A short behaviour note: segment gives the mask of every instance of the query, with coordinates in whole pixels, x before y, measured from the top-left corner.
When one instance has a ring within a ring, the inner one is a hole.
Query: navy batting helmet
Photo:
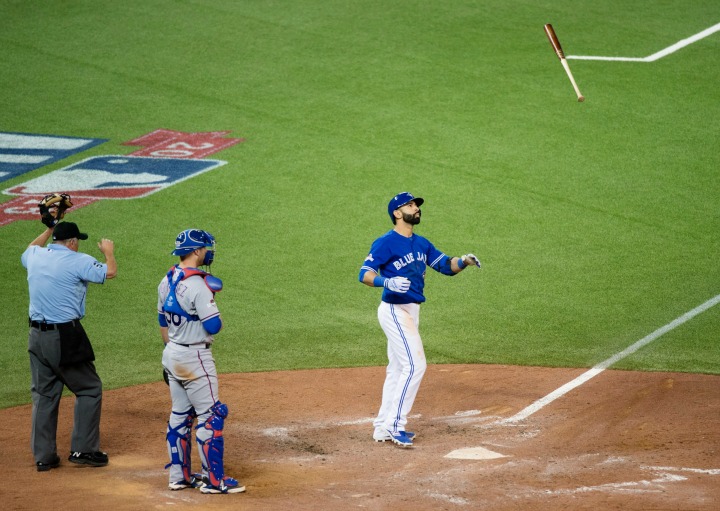
[[[388,213],[392,220],[394,218],[393,213],[395,210],[407,204],[413,200],[418,207],[424,203],[424,199],[419,197],[414,197],[411,193],[407,192],[401,192],[395,196],[391,199],[388,205]]]

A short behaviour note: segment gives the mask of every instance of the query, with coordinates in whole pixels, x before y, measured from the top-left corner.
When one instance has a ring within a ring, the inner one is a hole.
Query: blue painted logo
[[[0,132],[0,182],[5,181],[44,166],[48,165],[77,153],[84,151],[107,141],[107,139],[72,137],[6,132]]]
[[[92,157],[5,190],[4,193],[12,195],[41,195],[60,190],[74,197],[127,199],[145,196],[207,171],[228,163],[222,160],[161,158],[112,155]]]

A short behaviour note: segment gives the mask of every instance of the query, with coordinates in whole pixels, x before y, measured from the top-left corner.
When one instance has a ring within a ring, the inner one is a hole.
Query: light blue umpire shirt
[[[100,262],[88,254],[74,251],[63,245],[51,244],[46,247],[30,245],[21,256],[21,262],[27,270],[30,301],[29,308],[29,316],[32,321],[51,323],[64,323],[84,317],[87,288],[89,282],[103,284],[107,274],[107,265]]]

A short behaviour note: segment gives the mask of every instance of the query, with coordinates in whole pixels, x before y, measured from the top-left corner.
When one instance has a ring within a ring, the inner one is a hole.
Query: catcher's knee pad
[[[224,477],[224,467],[223,463],[224,447],[224,440],[223,435],[224,421],[228,414],[228,409],[227,405],[217,401],[211,409],[212,413],[204,423],[197,426],[196,440],[199,446],[199,450],[202,458],[203,467],[207,472],[211,485],[216,486],[220,486]]]
[[[191,408],[184,412],[177,412],[173,411],[168,426],[166,436],[170,461],[165,467],[166,469],[173,465],[180,465],[182,469],[183,475],[186,480],[191,480],[191,446],[190,441],[193,422],[196,416],[194,408]]]

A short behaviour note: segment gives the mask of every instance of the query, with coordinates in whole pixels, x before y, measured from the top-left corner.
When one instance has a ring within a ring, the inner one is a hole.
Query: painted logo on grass
[[[0,182],[4,181],[53,163],[77,153],[81,152],[107,141],[107,139],[70,137],[21,133],[0,132]]]
[[[123,144],[143,147],[128,155],[112,155],[94,156],[4,190],[4,194],[20,196],[0,205],[0,226],[22,219],[37,220],[39,216],[37,205],[44,195],[55,192],[71,194],[75,210],[102,199],[131,199],[146,196],[226,164],[226,161],[204,158],[243,141],[239,138],[225,138],[229,131],[189,133],[163,129],[159,129]],[[78,144],[76,152],[84,149]],[[78,139],[85,140],[104,140],[98,139]]]
[[[122,145],[135,146],[140,146],[144,148],[130,154],[136,156],[145,156],[157,158],[171,158],[175,159],[190,158],[205,158],[245,140],[238,138],[223,138],[231,132],[227,131],[188,133],[164,129],[159,129],[125,143]]]
[[[26,195],[39,196],[58,190],[70,194],[72,198],[78,197],[100,199],[128,199],[146,196],[190,178],[225,164],[225,161],[216,160],[157,158],[113,155],[92,157],[64,168],[57,170],[14,187],[7,189],[4,193],[15,195]]]

